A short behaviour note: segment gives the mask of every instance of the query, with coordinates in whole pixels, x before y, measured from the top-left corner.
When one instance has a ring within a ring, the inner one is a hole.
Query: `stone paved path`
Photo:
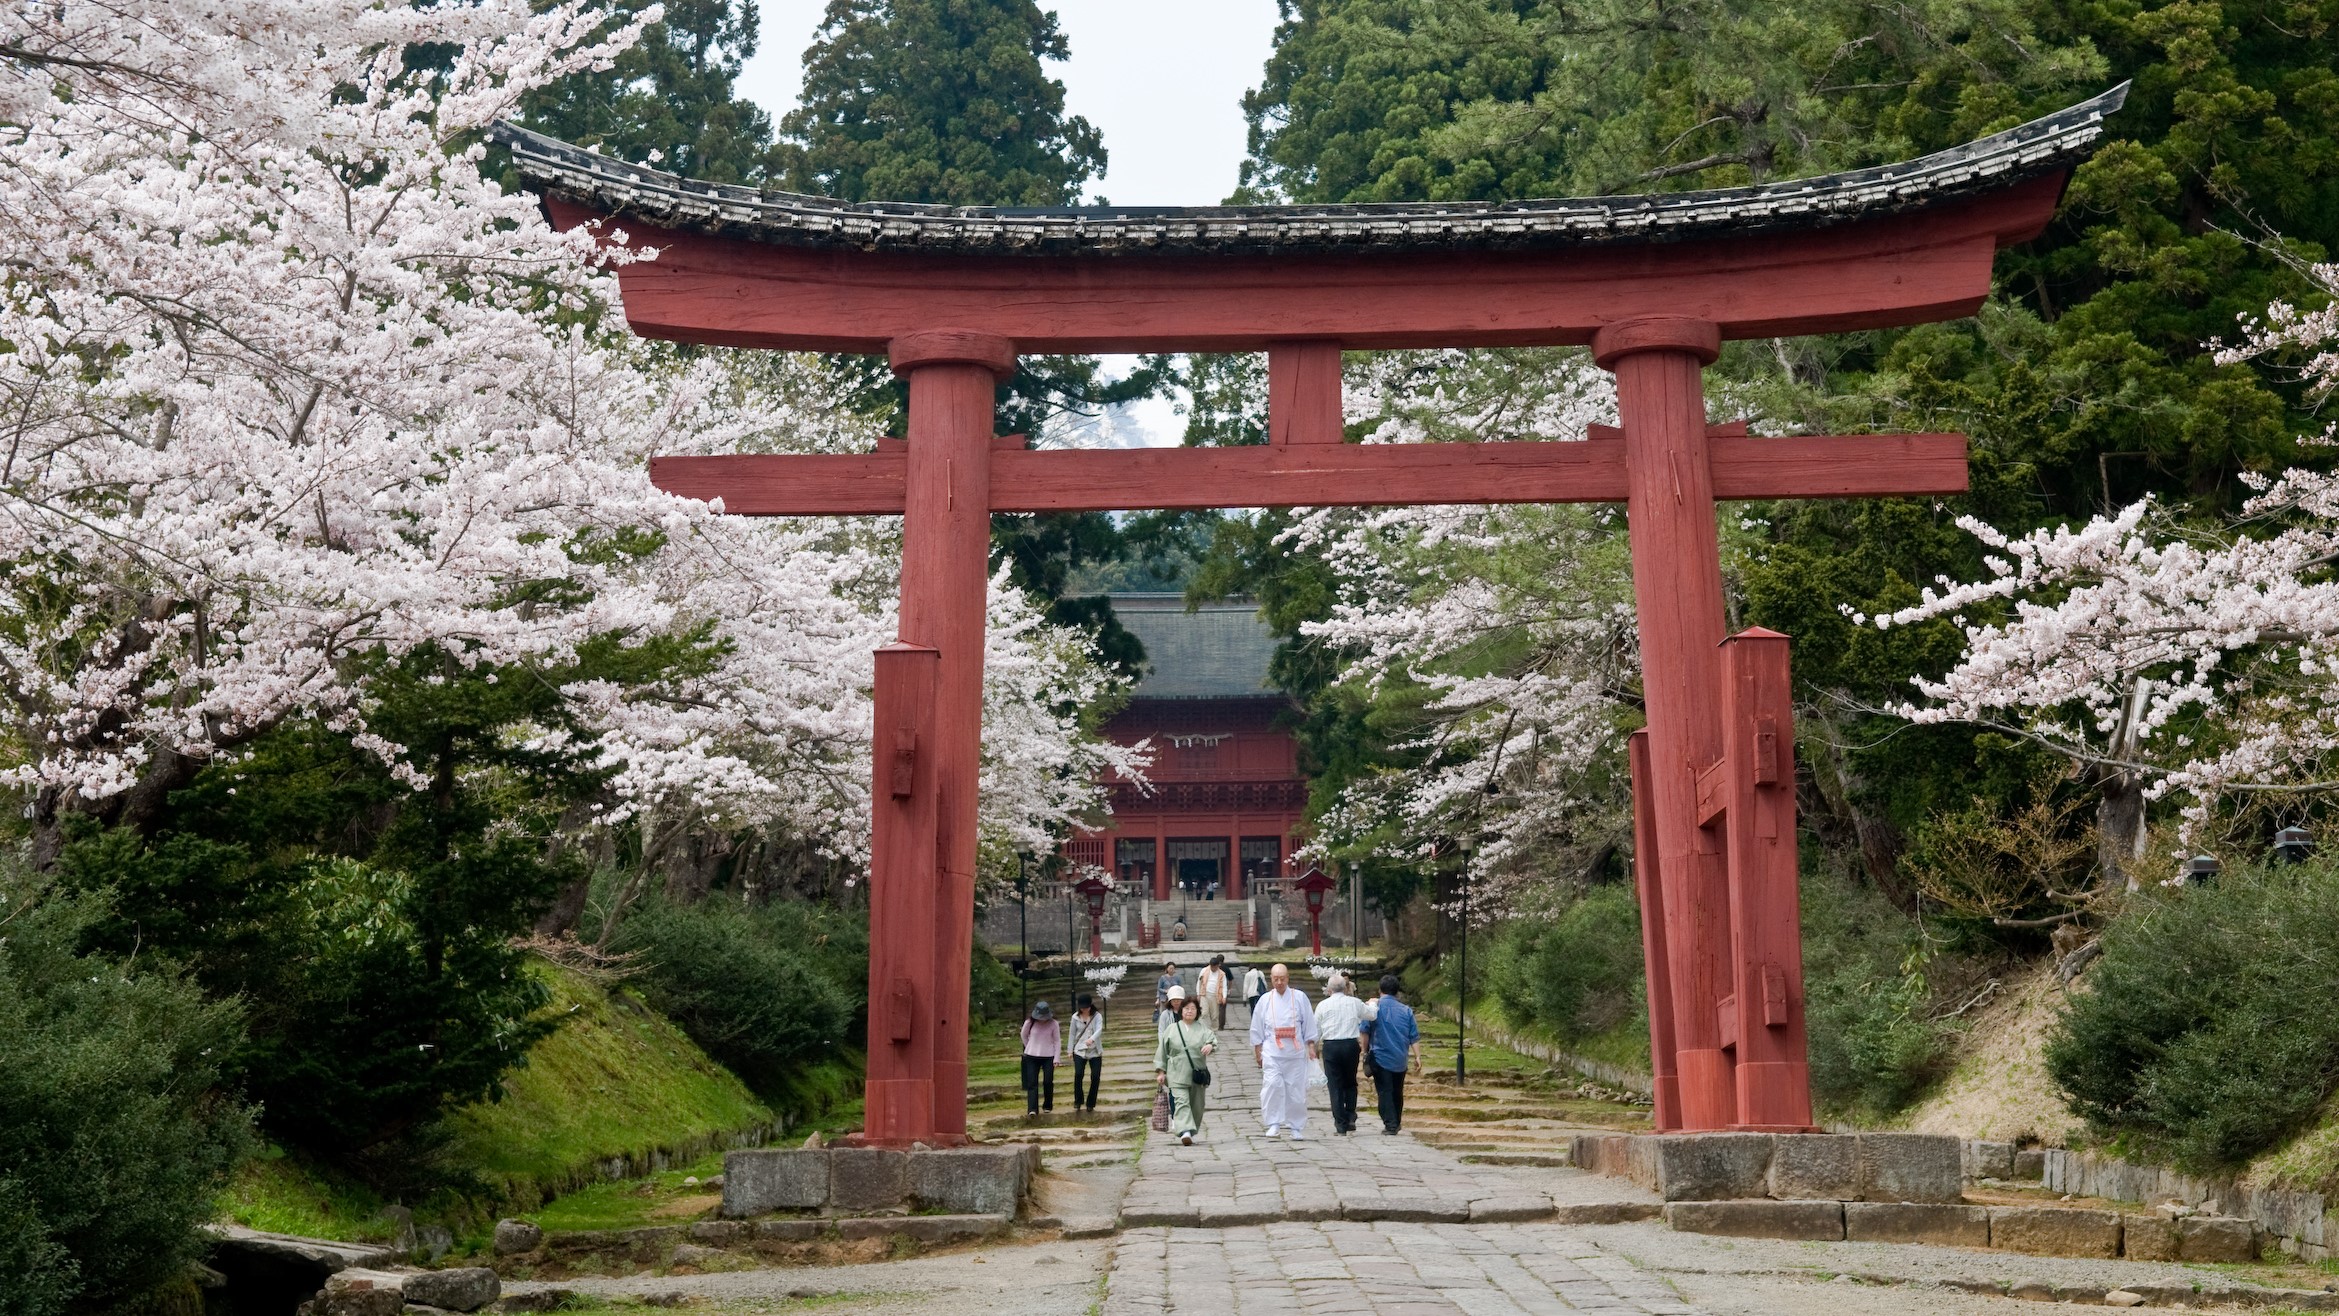
[[[1529,1316],[1583,1310],[1635,1313],[1692,1313],[1669,1285],[1568,1227],[1545,1222],[1555,1201],[1529,1177],[1473,1165],[1403,1134],[1387,1136],[1370,1110],[1360,1114],[1360,1133],[1334,1137],[1326,1091],[1310,1090],[1309,1136],[1301,1141],[1266,1138],[1256,1105],[1260,1073],[1242,1033],[1239,1006],[1211,1066],[1215,1076],[1197,1144],[1186,1148],[1164,1134],[1150,1134],[1123,1209],[1106,1288],[1105,1316],[1195,1311],[1227,1316],[1303,1312],[1310,1316]]]
[[[1186,1148],[1164,1134],[1150,1134],[1120,1218],[1124,1227],[1155,1225],[1225,1226],[1307,1220],[1520,1221],[1549,1216],[1553,1200],[1485,1167],[1468,1165],[1405,1134],[1387,1136],[1369,1106],[1360,1112],[1358,1133],[1334,1137],[1326,1089],[1310,1089],[1307,1139],[1267,1138],[1257,1108],[1260,1072],[1244,1035],[1247,1024],[1239,1005],[1229,1010],[1229,1028],[1210,1066],[1214,1074],[1197,1143]]]
[[[1544,1225],[1469,1225],[1341,1221],[1217,1229],[1147,1229],[1124,1233],[1116,1243],[1103,1316],[1136,1316],[1167,1312],[1204,1312],[1229,1316],[1277,1316],[1302,1311],[1312,1316],[1521,1316],[1590,1310],[1624,1313],[1694,1313],[1666,1284],[1560,1227]]]

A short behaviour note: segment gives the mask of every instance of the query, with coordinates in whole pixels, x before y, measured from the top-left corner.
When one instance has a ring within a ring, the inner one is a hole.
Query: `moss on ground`
[[[553,996],[547,1009],[561,1018],[561,1028],[530,1051],[526,1063],[507,1073],[500,1099],[467,1105],[447,1119],[447,1159],[515,1199],[557,1190],[587,1173],[596,1162],[674,1148],[777,1121],[774,1112],[733,1075],[700,1051],[676,1026],[622,989],[610,992],[567,970],[539,962],[531,971],[542,974]]]
[[[506,1075],[500,1099],[467,1105],[448,1117],[436,1161],[449,1186],[414,1208],[419,1218],[445,1220],[469,1243],[496,1214],[535,1208],[569,1188],[589,1185],[571,1214],[597,1211],[632,1222],[665,1204],[657,1191],[644,1201],[616,1204],[638,1181],[598,1184],[600,1162],[686,1148],[696,1163],[654,1181],[720,1173],[718,1144],[731,1135],[778,1123],[773,1109],[690,1041],[677,1027],[622,989],[609,991],[572,972],[540,961],[529,969],[545,978],[561,1026]],[[222,1215],[253,1228],[349,1241],[385,1240],[396,1232],[381,1196],[331,1169],[273,1149],[240,1169],[221,1204]],[[824,1121],[858,1121],[858,1057],[807,1071],[790,1102],[834,1103]]]

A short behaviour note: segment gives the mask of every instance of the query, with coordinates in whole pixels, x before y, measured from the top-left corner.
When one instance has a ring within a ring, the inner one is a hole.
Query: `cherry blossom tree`
[[[1324,557],[1340,585],[1331,618],[1303,626],[1303,636],[1344,656],[1338,697],[1371,703],[1394,730],[1396,768],[1350,783],[1320,821],[1316,845],[1329,851],[1364,848],[1430,865],[1460,837],[1485,837],[1474,857],[1474,913],[1489,918],[1534,906],[1553,874],[1599,868],[1630,838],[1621,740],[1635,720],[1628,699],[1638,664],[1622,518],[1615,509],[1530,505],[1315,509],[1298,519],[1289,537]],[[1608,380],[1578,353],[1541,352],[1380,354],[1348,369],[1346,414],[1369,419],[1368,443],[1583,439],[1588,422],[1614,422]]]
[[[1950,671],[1915,682],[1924,699],[1898,710],[1919,722],[1967,721],[1993,726],[2054,749],[2088,770],[2103,791],[2098,813],[2100,879],[2134,883],[2147,845],[2145,805],[2158,797],[2178,801],[2182,837],[2190,841],[2239,796],[2291,796],[2333,789],[2339,742],[2339,618],[2339,478],[2302,466],[2273,478],[2247,477],[2254,492],[2237,518],[2206,526],[2151,498],[2080,525],[2011,536],[1970,517],[1960,523],[1990,549],[1987,578],[1966,582],[1944,579],[1915,605],[1872,620],[1879,628],[1950,617],[1965,627],[1965,649]],[[2276,304],[2218,356],[2227,365],[2261,357],[2295,359],[2317,397],[2339,386],[2339,312]],[[2326,296],[2339,292],[2339,265],[2311,271]]]
[[[866,449],[875,435],[810,363],[783,357],[693,356],[625,337],[608,261],[657,258],[621,233],[560,233],[492,179],[484,131],[535,86],[608,63],[659,11],[616,19],[576,1],[251,0],[233,5],[59,0],[0,13],[0,344],[0,564],[0,666],[7,688],[0,781],[25,792],[44,845],[72,813],[138,826],[197,771],[290,719],[319,718],[420,783],[406,752],[367,724],[369,671],[426,654],[467,671],[554,672],[591,644],[687,640],[703,658],[636,682],[581,681],[565,691],[610,782],[599,824],[641,827],[647,852],[690,830],[787,830],[850,860],[866,834],[869,652],[890,637],[898,528],[887,522],[745,521],[650,487],[644,461],[654,452]],[[1028,600],[993,588],[984,823],[1002,845],[1029,845],[1094,804],[1098,771],[1134,761],[1084,735],[1077,710],[1103,687],[1076,638],[1040,624]]]

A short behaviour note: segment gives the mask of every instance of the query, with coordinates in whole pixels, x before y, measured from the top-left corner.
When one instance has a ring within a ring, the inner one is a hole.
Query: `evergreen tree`
[[[1822,805],[1811,822],[1896,899],[1914,898],[1897,859],[1911,837],[1981,793],[2002,808],[2024,807],[2047,766],[2039,754],[1970,728],[1918,728],[1844,711],[1906,698],[1910,675],[1942,668],[1959,647],[1947,624],[1875,632],[1844,617],[1908,604],[1935,575],[1977,573],[1978,549],[1950,520],[1963,511],[2012,529],[2075,519],[2149,492],[2215,512],[2238,497],[2241,474],[2288,465],[2311,419],[2294,380],[2213,360],[2209,349],[2268,301],[2313,299],[2293,262],[2324,256],[2339,239],[2339,47],[2330,0],[2185,0],[2064,5],[2038,0],[1931,0],[1914,6],[1821,0],[1752,7],[1711,0],[1281,0],[1283,20],[1263,85],[1245,100],[1252,127],[1247,194],[1307,202],[1499,198],[1714,187],[1856,167],[1947,146],[2059,107],[2125,78],[2136,84],[2103,149],[2077,172],[2056,222],[2041,239],[2000,255],[1998,296],[1972,321],[1813,340],[1732,344],[1714,373],[1739,405],[1774,423],[1820,432],[1961,429],[1974,437],[1973,494],[1962,500],[1783,503],[1753,512],[1759,544],[1727,565],[1747,622],[1793,634],[1804,713],[1831,725],[1803,741]],[[2109,800],[2137,784],[2101,773],[2082,785]]]
[[[787,185],[795,189],[858,201],[890,201],[989,206],[1059,206],[1076,202],[1085,183],[1105,170],[1106,155],[1099,132],[1083,118],[1064,115],[1064,86],[1044,71],[1042,62],[1066,60],[1069,46],[1053,15],[1029,0],[831,0],[813,46],[806,52],[803,103],[783,120]]]
[[[659,0],[665,16],[605,72],[577,74],[530,94],[522,103],[527,126],[580,145],[600,145],[608,154],[636,162],[650,162],[686,177],[726,183],[759,183],[773,176],[776,157],[770,115],[760,107],[735,95],[738,74],[757,49],[760,18],[757,0]],[[647,7],[651,0],[615,0],[612,21],[621,21]]]
[[[803,103],[783,120],[785,176],[789,188],[854,200],[993,206],[1061,206],[1077,203],[1084,185],[1106,169],[1101,134],[1083,118],[1065,115],[1065,87],[1043,67],[1070,54],[1054,15],[1028,0],[833,0],[806,55]],[[1001,516],[994,521],[994,545],[1016,584],[1049,600],[1050,620],[1090,630],[1106,660],[1133,674],[1143,659],[1142,644],[1117,624],[1103,600],[1066,597],[1084,572],[1149,552],[1131,543],[1115,521],[1101,513]],[[1154,361],[1122,381],[1102,381],[1093,357],[1026,357],[1000,392],[999,432],[1037,434],[1061,412],[1087,413],[1152,395],[1166,384],[1167,362]],[[898,417],[907,396],[898,383],[871,373],[865,386],[889,395]]]

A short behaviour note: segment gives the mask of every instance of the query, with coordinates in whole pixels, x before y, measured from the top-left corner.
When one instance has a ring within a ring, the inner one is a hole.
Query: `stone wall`
[[[1577,1135],[1571,1142],[1571,1160],[1581,1169],[1627,1179],[1671,1202],[1749,1200],[1928,1203],[1956,1203],[1961,1199],[1963,1150],[1960,1140],[1948,1135],[1891,1133],[1833,1134],[1721,1133],[1652,1135],[1614,1134]]]
[[[2072,1195],[2157,1205],[2172,1200],[2212,1215],[2235,1215],[2255,1221],[2285,1253],[2315,1262],[2339,1256],[2339,1227],[2328,1220],[2323,1194],[2246,1186],[2230,1178],[2196,1176],[2068,1150],[2050,1149],[2044,1153],[2044,1185],[2051,1190]]]

